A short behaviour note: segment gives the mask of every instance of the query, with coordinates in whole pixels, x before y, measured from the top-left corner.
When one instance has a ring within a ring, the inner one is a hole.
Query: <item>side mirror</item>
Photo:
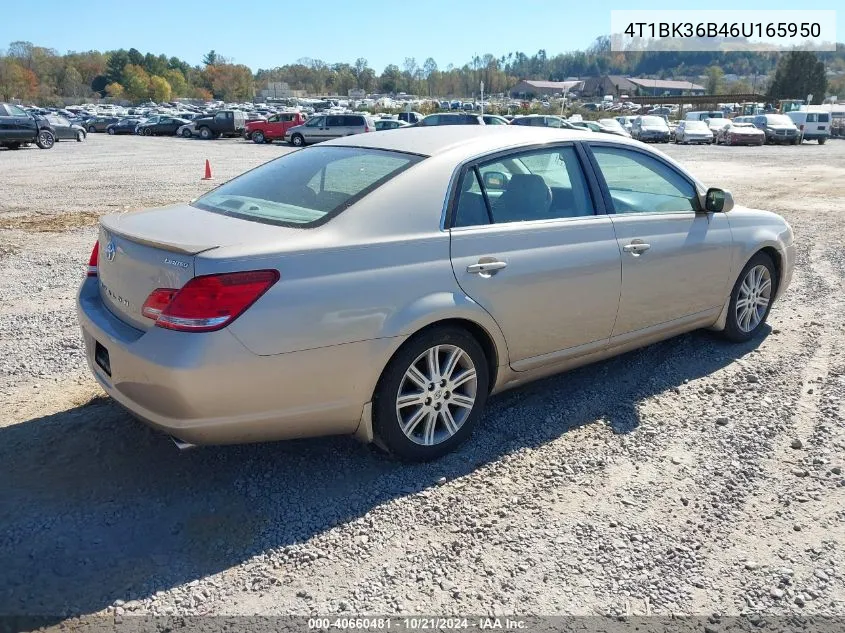
[[[716,188],[709,188],[705,195],[704,207],[707,212],[728,212],[733,208],[734,204],[731,192]]]
[[[484,172],[483,179],[485,189],[492,190],[504,190],[507,184],[507,179],[505,173],[493,171]]]

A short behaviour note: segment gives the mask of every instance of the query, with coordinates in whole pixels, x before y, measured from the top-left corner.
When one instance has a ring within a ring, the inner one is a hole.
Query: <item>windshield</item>
[[[766,115],[765,117],[768,125],[793,125],[792,120],[788,116],[784,115]]]
[[[422,160],[421,156],[390,151],[347,147],[316,147],[290,153],[244,174],[201,197],[192,203],[196,207],[209,211],[260,222],[292,226],[304,226],[320,224],[353,204],[401,172]]]
[[[664,128],[668,127],[664,119],[660,117],[654,116],[644,116],[641,120],[641,125],[644,126],[659,127]]]
[[[707,125],[702,121],[686,121],[685,124],[685,129],[688,131],[709,131]]]

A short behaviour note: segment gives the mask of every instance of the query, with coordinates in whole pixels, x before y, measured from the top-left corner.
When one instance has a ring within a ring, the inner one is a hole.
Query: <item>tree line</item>
[[[588,49],[549,56],[543,49],[532,55],[516,51],[497,57],[490,53],[474,57],[462,66],[449,65],[442,69],[432,56],[420,62],[409,56],[401,65],[389,64],[379,73],[362,57],[351,63],[327,63],[319,59],[301,58],[294,63],[253,72],[248,66],[234,63],[213,50],[204,56],[201,64],[193,65],[177,57],[141,52],[134,48],[102,52],[96,51],[59,53],[55,50],[21,41],[11,43],[5,53],[0,52],[0,100],[16,99],[48,105],[66,98],[79,100],[104,97],[137,102],[149,99],[160,102],[182,97],[206,100],[216,98],[228,101],[249,101],[269,82],[286,82],[291,89],[314,94],[346,94],[353,88],[372,93],[401,93],[436,96],[476,96],[483,80],[486,94],[506,93],[519,79],[563,80],[567,78],[611,74],[665,78],[694,78],[705,75],[709,90],[732,92],[762,91],[764,86],[772,86],[780,96],[807,96],[784,94],[797,89],[791,84],[810,72],[816,79],[827,70],[845,71],[845,45],[839,43],[835,52],[809,54],[814,61],[804,60],[777,74],[778,64],[793,54],[749,52],[643,51],[611,52],[610,37],[599,37]],[[753,87],[744,82],[724,82],[726,73],[755,78]],[[832,93],[845,92],[842,76],[828,86]]]

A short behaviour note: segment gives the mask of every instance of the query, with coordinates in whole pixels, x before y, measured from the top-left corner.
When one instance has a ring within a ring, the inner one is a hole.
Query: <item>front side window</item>
[[[310,127],[318,127],[322,125],[325,117],[319,116],[308,120],[305,126]]]
[[[265,223],[305,227],[319,224],[340,212],[395,176],[420,161],[422,157],[404,153],[381,150],[344,147],[317,147],[290,153],[244,174],[208,193],[194,202],[193,206],[213,212]]]
[[[464,177],[456,211],[455,226],[470,226],[479,224],[516,222],[585,216],[594,215],[593,205],[575,149],[571,146],[566,146],[513,154],[478,166],[479,181],[474,168]]]
[[[24,117],[28,115],[23,109],[15,105],[7,104],[6,107],[9,113],[12,116]]]
[[[695,211],[697,194],[693,185],[674,170],[662,162],[643,153],[632,150],[596,145],[591,148],[611,196],[615,214],[634,213],[670,213]]]

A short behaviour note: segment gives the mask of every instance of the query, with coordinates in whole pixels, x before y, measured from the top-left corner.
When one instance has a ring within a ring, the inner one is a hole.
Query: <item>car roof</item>
[[[360,147],[389,150],[432,156],[454,150],[459,150],[468,157],[480,154],[522,145],[531,145],[557,141],[576,140],[596,140],[593,132],[551,128],[542,128],[522,126],[495,126],[453,125],[452,126],[408,127],[399,129],[389,135],[363,134],[349,136],[325,142],[321,145]],[[631,142],[619,137],[618,143]]]

